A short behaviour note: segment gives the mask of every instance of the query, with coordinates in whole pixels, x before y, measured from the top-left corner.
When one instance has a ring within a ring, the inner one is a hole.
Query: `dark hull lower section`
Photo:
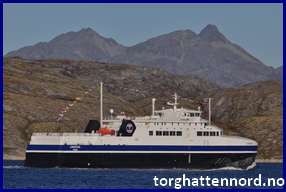
[[[95,168],[181,168],[204,169],[210,169],[226,167],[233,167],[245,169],[254,163],[256,154],[254,153],[244,153],[214,154],[183,154],[185,153],[180,154],[176,153],[173,154],[165,153],[94,153],[26,153],[25,165],[32,167],[71,167],[88,168],[86,167]]]

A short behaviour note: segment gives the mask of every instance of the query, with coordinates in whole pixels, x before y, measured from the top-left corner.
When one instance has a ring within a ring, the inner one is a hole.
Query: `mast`
[[[177,108],[178,103],[177,102],[178,96],[176,92],[174,95],[174,110],[178,109]]]
[[[212,98],[208,98],[209,114],[209,125],[211,125],[211,102]]]
[[[100,127],[102,127],[103,123],[103,82],[100,82]]]
[[[156,115],[155,114],[155,103],[156,99],[154,98],[152,98],[152,116]]]
[[[174,95],[174,103],[170,102],[167,102],[167,104],[173,106],[174,112],[177,108],[177,105],[180,103],[177,102],[178,96],[176,92]]]

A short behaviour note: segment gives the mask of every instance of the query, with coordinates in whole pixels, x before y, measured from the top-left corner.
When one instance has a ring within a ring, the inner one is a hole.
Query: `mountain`
[[[60,35],[48,42],[42,42],[32,46],[24,47],[16,51],[13,51],[7,54],[7,56],[17,56],[30,59],[48,59],[52,58],[61,59],[84,60],[91,60],[104,61],[122,52],[125,48],[121,45],[111,38],[107,38],[103,37],[96,32],[90,28],[85,28],[77,32],[68,32]]]
[[[191,76],[174,75],[160,69],[135,65],[111,64],[88,61],[54,60],[32,60],[16,58],[5,58],[4,65],[4,159],[23,159],[25,154],[25,147],[30,138],[32,132],[48,131],[53,132],[68,132],[83,131],[89,119],[99,118],[99,82],[104,80],[104,116],[109,115],[108,110],[113,107],[116,115],[123,111],[132,116],[137,115],[146,115],[151,113],[151,98],[157,97],[156,109],[161,109],[171,99],[171,95],[176,91],[179,96],[179,105],[189,108],[196,108],[201,105],[206,118],[207,114],[207,106],[203,105],[203,98],[210,96],[214,98],[213,109],[213,122],[224,128],[224,132],[256,139],[259,144],[258,158],[282,158],[282,90],[280,81],[267,81],[250,84],[236,88],[221,89],[212,84]],[[60,111],[73,102],[74,104],[65,115],[63,120],[57,124],[56,120]]]
[[[231,87],[258,81],[272,79],[274,78],[274,69],[265,65],[260,61],[239,46],[229,41],[223,34],[219,32],[216,26],[212,25],[208,25],[198,34],[197,34],[190,30],[177,31],[156,37],[128,48],[120,55],[114,57],[111,62],[128,63],[132,63],[141,64],[145,66],[155,66],[166,70],[171,73],[178,74],[191,74],[210,81],[224,87]]]
[[[130,47],[125,47],[119,44],[113,39],[103,37],[90,28],[84,29],[77,32],[69,32],[58,36],[52,40],[46,43],[39,43],[33,46],[25,47],[7,54],[8,57],[18,56],[23,58],[34,59],[70,59],[75,60],[98,61],[118,64],[122,63],[156,67],[163,69],[175,75],[192,75],[210,81],[223,87],[232,87],[263,80],[275,79],[276,74],[274,69],[265,65],[260,61],[245,50],[229,40],[219,31],[215,25],[208,25],[197,34],[190,30],[181,30],[158,36]]]
[[[280,66],[276,68],[275,71],[276,76],[278,80],[282,80],[283,78],[283,66]]]

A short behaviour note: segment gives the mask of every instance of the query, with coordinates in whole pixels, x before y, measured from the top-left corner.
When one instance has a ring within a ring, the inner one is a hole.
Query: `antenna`
[[[103,123],[103,82],[100,82],[100,127],[102,127]]]

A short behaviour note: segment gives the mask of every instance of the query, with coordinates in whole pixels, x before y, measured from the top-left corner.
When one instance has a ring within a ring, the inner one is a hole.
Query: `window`
[[[209,132],[204,132],[203,136],[204,135],[205,136],[209,136]]]
[[[202,136],[202,132],[200,131],[198,131],[197,134],[197,136]]]
[[[149,136],[153,136],[153,131],[149,131]]]
[[[219,136],[219,132],[216,132],[216,136]]]
[[[176,132],[174,131],[170,131],[170,136],[175,136],[176,134]]]
[[[216,136],[216,133],[214,132],[210,132],[210,136]]]
[[[156,136],[161,136],[162,135],[162,131],[156,131]]]
[[[169,136],[169,132],[167,131],[163,131],[163,136]]]
[[[175,132],[177,133],[177,136],[182,136],[182,132],[180,131]]]
[[[195,126],[197,126],[197,123],[195,123]]]
[[[194,117],[194,113],[191,113],[190,116],[193,117]]]
[[[221,131],[221,135],[223,135],[223,131]]]

